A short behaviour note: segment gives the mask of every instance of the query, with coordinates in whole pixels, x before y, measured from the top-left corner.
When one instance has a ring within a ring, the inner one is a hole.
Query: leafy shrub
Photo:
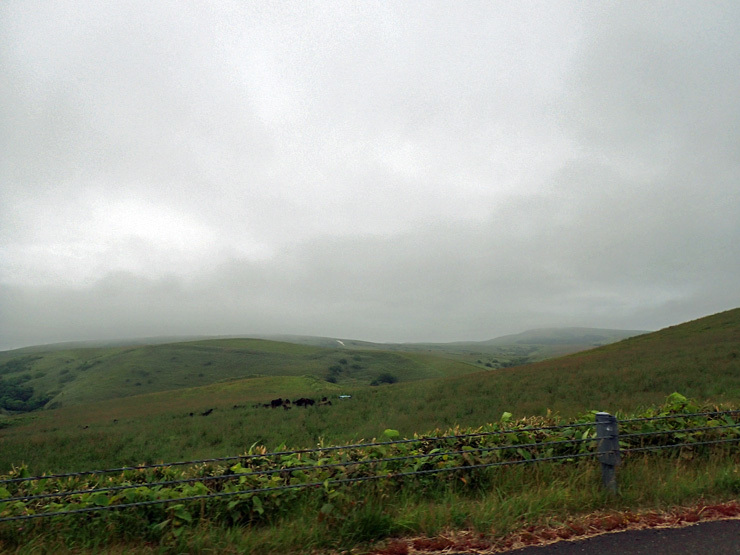
[[[370,385],[377,386],[383,384],[392,384],[398,381],[397,377],[389,373],[381,373]]]
[[[27,402],[32,397],[34,392],[33,387],[26,385],[22,385],[22,381],[16,380],[4,380],[0,378],[0,406],[9,410],[24,410],[17,408],[11,408],[18,405],[13,401]],[[11,403],[12,407],[7,404]]]
[[[327,376],[326,381],[330,383],[337,383],[339,375],[343,372],[343,368],[340,364],[336,364],[329,367]]]
[[[30,370],[34,361],[43,357],[37,356],[28,356],[10,360],[0,365],[0,375]]]
[[[76,375],[69,373],[64,373],[64,375],[60,375],[59,382],[59,384],[62,384],[67,383],[73,381],[76,379]]]

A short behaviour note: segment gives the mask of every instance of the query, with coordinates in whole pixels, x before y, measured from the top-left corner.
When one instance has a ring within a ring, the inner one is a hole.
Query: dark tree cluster
[[[30,379],[30,375],[26,374],[15,379],[4,379],[0,378],[0,407],[7,410],[26,412],[38,409],[44,406],[51,398],[47,396],[32,400],[34,392],[33,387],[25,383]]]
[[[392,384],[398,381],[397,377],[389,373],[382,373],[370,384],[373,386],[377,386],[383,384]]]
[[[337,383],[338,379],[340,375],[344,370],[343,366],[339,364],[331,365],[328,370],[328,374],[325,380],[330,383]]]

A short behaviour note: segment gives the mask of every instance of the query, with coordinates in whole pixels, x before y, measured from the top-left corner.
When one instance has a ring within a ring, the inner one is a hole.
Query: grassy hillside
[[[403,435],[456,426],[477,426],[497,420],[505,410],[519,417],[544,414],[550,409],[567,417],[590,410],[629,411],[660,403],[675,390],[690,397],[717,403],[740,404],[740,308],[592,350],[519,368],[492,370],[454,377],[416,380],[373,388],[352,378],[334,385],[305,371],[313,360],[320,369],[349,354],[305,346],[256,341],[226,340],[189,343],[186,350],[170,344],[158,352],[163,361],[188,351],[190,364],[200,363],[199,370],[214,352],[232,352],[235,363],[241,365],[250,350],[258,354],[262,369],[288,367],[297,375],[225,379],[219,383],[73,405],[4,419],[1,431],[0,470],[24,460],[36,471],[71,469],[238,454],[257,441],[272,449],[283,443],[292,446],[313,446],[320,441],[334,443],[379,437],[386,428],[398,429]],[[429,374],[450,372],[447,360],[424,353],[362,352],[360,362],[377,369],[403,368]],[[333,405],[288,410],[254,407],[277,397],[300,398],[329,396]],[[102,357],[119,357],[130,362],[129,371],[146,350],[97,353]],[[350,394],[352,399],[339,399],[338,394]],[[215,409],[209,416],[201,415],[210,408]]]
[[[481,369],[512,367],[589,349],[648,332],[644,331],[594,328],[543,328],[483,341],[442,343],[375,343],[346,339],[339,340],[332,338],[296,336],[280,336],[271,338],[306,345],[326,347],[335,347],[339,344],[348,348],[353,349],[432,353],[439,356],[465,362],[477,366]]]
[[[285,336],[279,341],[265,339],[197,338],[168,341],[173,338],[152,338],[113,342],[70,343],[31,347],[0,353],[0,410],[27,411],[42,407],[51,408],[154,392],[201,386],[229,379],[263,376],[285,376],[308,375],[343,385],[370,384],[387,381],[402,382],[438,377],[458,376],[480,370],[512,367],[585,349],[639,332],[585,328],[568,328],[534,331],[483,342],[435,344],[382,344],[329,338]]]
[[[531,330],[521,333],[503,336],[480,343],[487,345],[511,345],[515,344],[534,345],[576,345],[592,347],[601,346],[612,343],[631,337],[648,333],[644,330],[625,330],[576,327],[567,327],[563,328],[544,328]]]
[[[391,376],[399,382],[435,377],[460,375],[474,371],[475,367],[451,359],[436,357],[426,353],[407,353],[337,348],[326,348],[257,339],[216,339],[210,340],[153,345],[55,350],[25,349],[0,353],[0,377],[9,382],[20,381],[22,386],[33,388],[33,399],[48,399],[47,407],[53,408],[160,391],[168,391],[207,385],[225,380],[270,376],[301,376],[306,375],[344,385],[370,384],[384,376]]]
[[[494,418],[499,410],[514,411],[522,416],[545,414],[548,409],[567,416],[590,409],[611,411],[634,410],[657,403],[675,390],[693,398],[719,403],[740,403],[740,309],[735,309],[656,332],[634,337],[595,349],[512,369],[473,374],[456,379],[441,380],[424,384],[424,398],[441,410],[453,396],[468,400],[468,410],[473,418]],[[462,423],[469,425],[474,424],[466,417]],[[493,411],[482,407],[496,407]]]

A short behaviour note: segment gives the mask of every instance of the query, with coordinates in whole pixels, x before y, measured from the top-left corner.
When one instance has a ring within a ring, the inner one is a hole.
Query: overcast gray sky
[[[114,2],[6,0],[0,4],[0,349],[58,341],[157,335],[289,333],[384,341],[481,340],[534,327],[570,325],[652,330],[740,305],[740,2],[602,2],[526,1],[413,2],[121,1]]]

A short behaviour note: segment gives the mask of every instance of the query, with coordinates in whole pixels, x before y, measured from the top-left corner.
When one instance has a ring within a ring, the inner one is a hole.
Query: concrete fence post
[[[617,494],[616,468],[620,462],[620,457],[618,431],[618,425],[616,417],[606,412],[600,412],[596,414],[596,431],[598,442],[598,460],[600,461],[602,470],[602,482],[604,487],[613,493]]]

